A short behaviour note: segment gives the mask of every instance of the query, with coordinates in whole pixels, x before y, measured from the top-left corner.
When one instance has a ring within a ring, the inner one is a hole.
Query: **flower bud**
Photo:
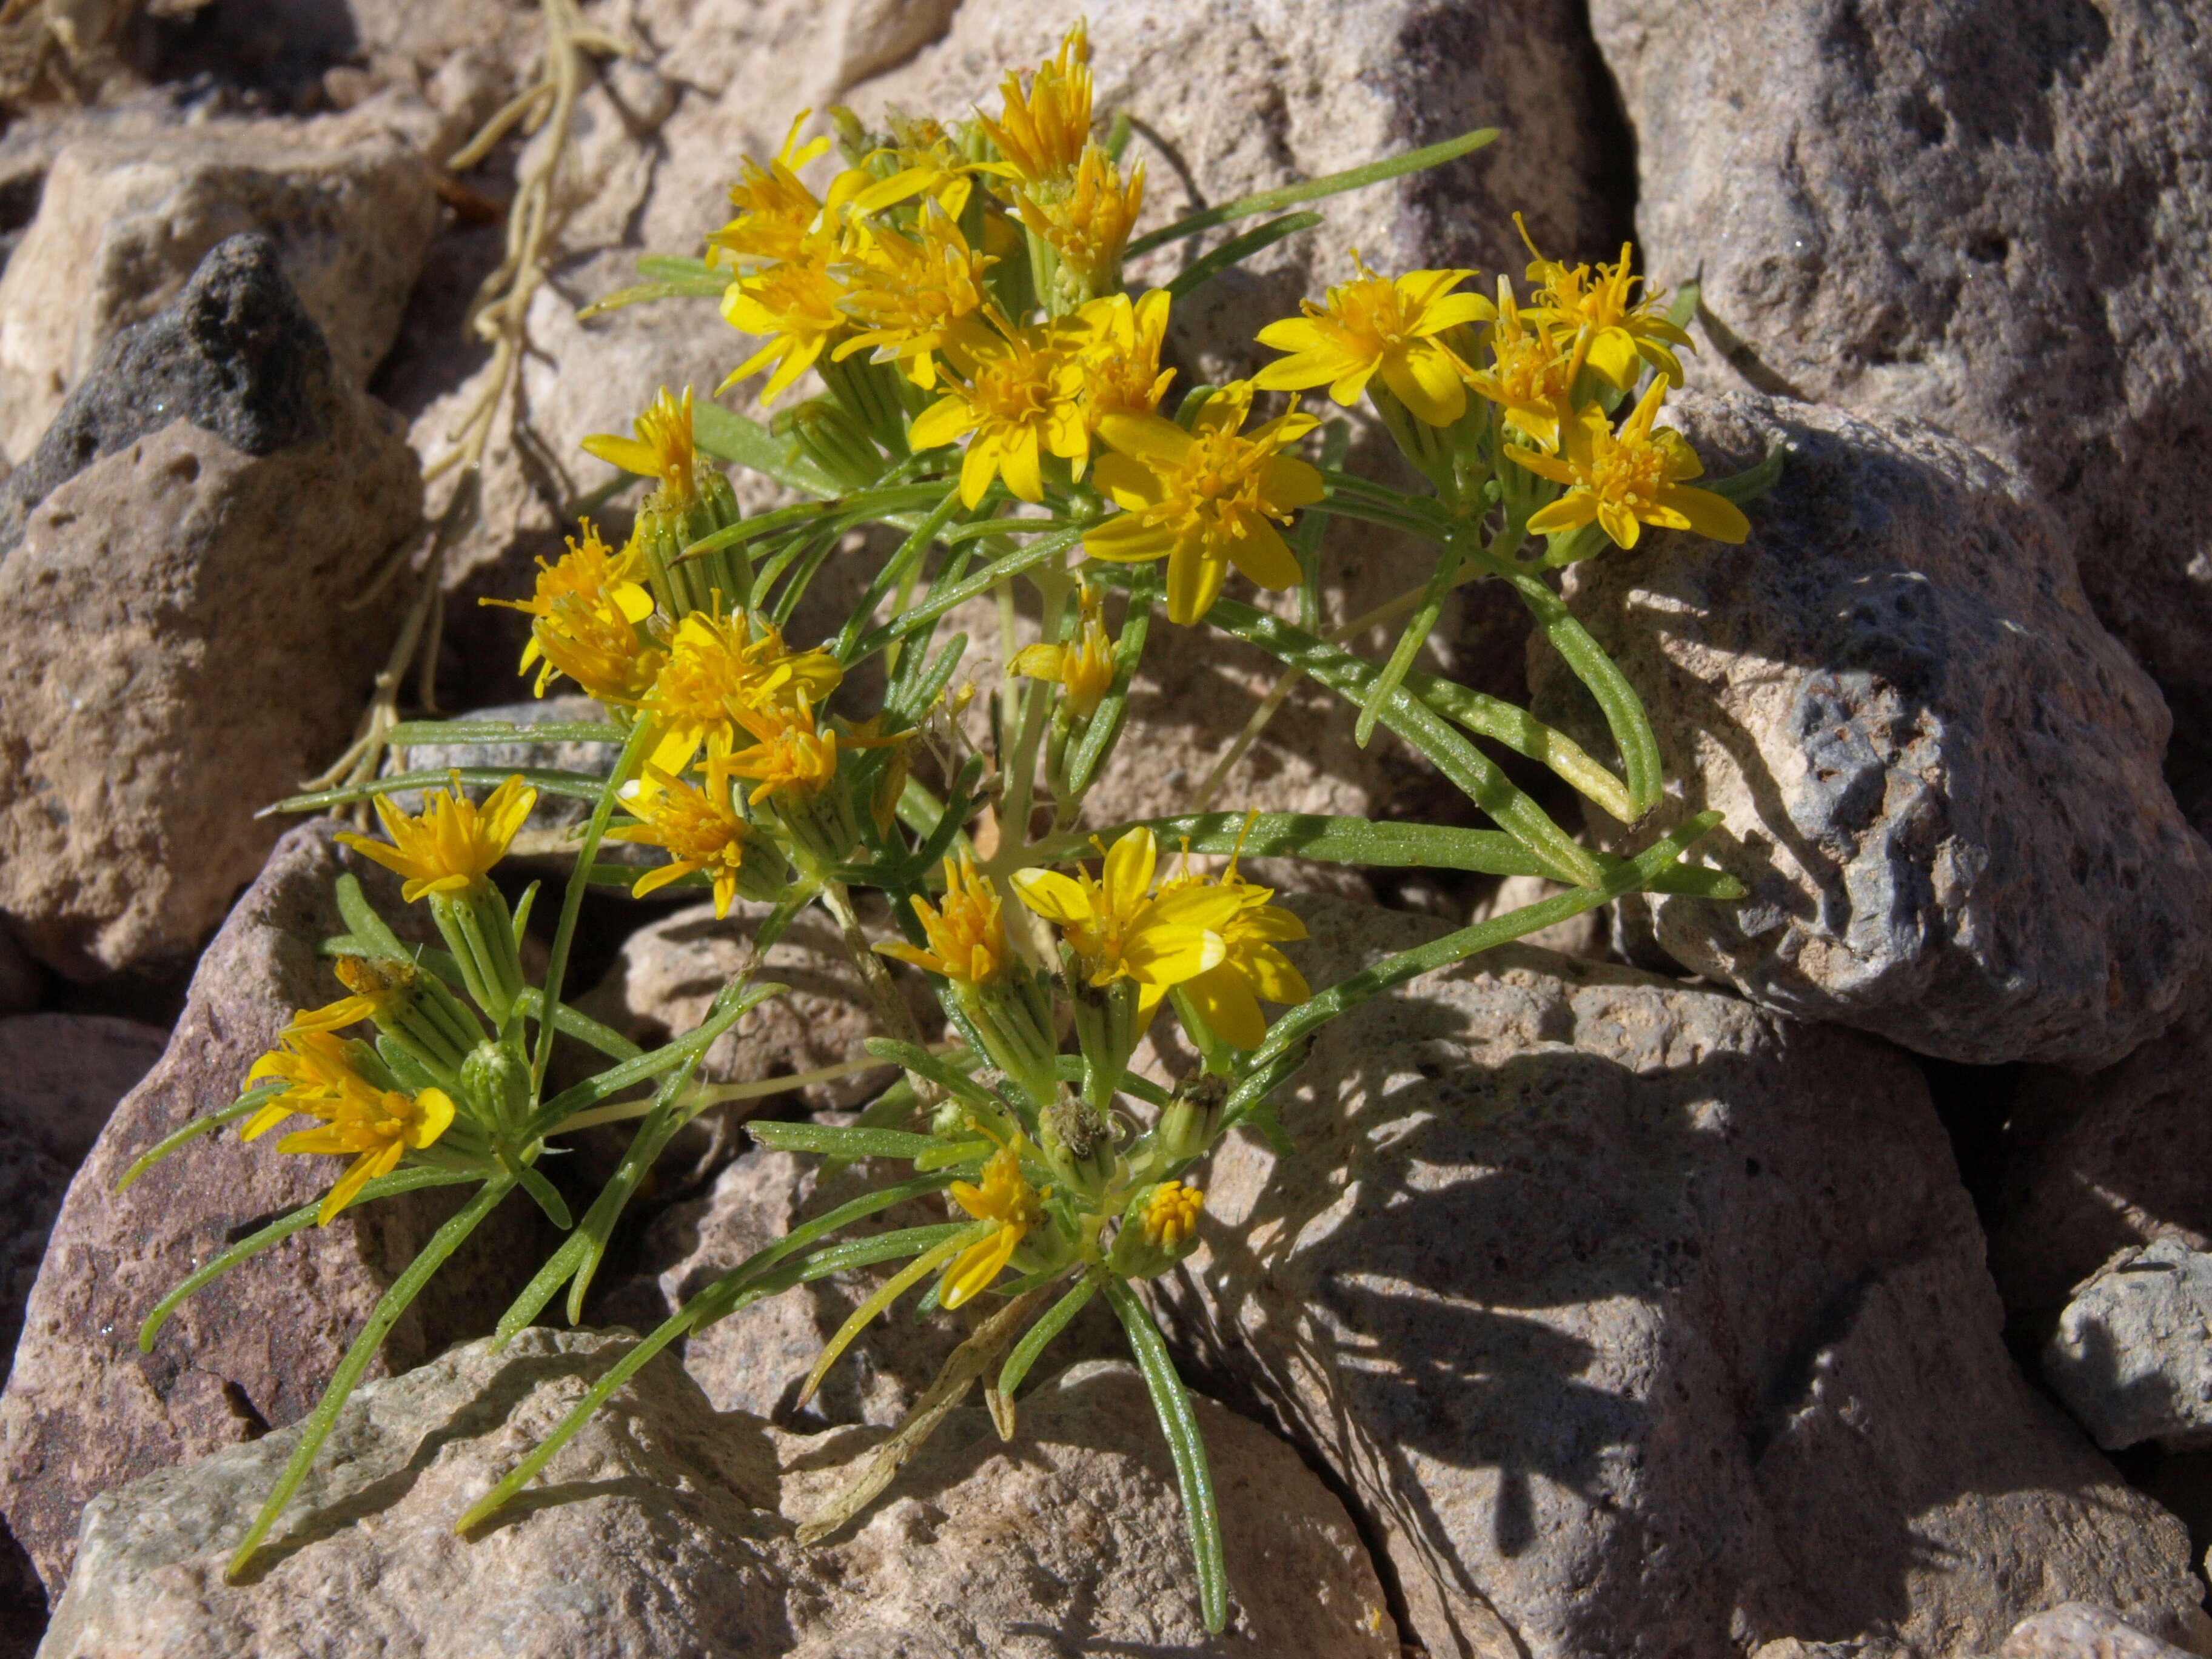
[[[1202,1206],[1204,1194],[1176,1180],[1141,1188],[1130,1199],[1107,1261],[1109,1269],[1124,1279],[1155,1278],[1188,1255],[1196,1248],[1195,1223]]]

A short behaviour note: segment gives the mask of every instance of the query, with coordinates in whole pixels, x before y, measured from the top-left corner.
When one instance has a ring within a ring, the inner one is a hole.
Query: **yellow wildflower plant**
[[[1632,244],[1624,243],[1616,264],[1598,265],[1594,277],[1588,264],[1571,265],[1544,258],[1538,251],[1518,213],[1513,216],[1532,257],[1526,276],[1539,289],[1532,313],[1572,335],[1576,366],[1585,364],[1620,391],[1632,390],[1643,363],[1649,363],[1670,386],[1680,386],[1684,372],[1673,348],[1694,349],[1690,335],[1656,311],[1664,291],[1650,289],[1639,299],[1633,293],[1644,278],[1632,274]]]
[[[624,799],[641,821],[606,831],[606,839],[659,848],[668,853],[672,862],[642,872],[631,885],[632,896],[641,897],[696,871],[709,872],[717,920],[726,917],[737,895],[738,876],[754,828],[729,805],[726,787],[702,791],[647,763],[644,770],[655,787],[648,793],[633,781]]]
[[[1133,302],[1126,294],[1117,293],[1086,302],[1073,316],[1082,333],[1079,354],[1085,374],[1084,414],[1094,435],[1103,417],[1109,413],[1144,416],[1156,413],[1175,377],[1176,370],[1159,367],[1172,299],[1165,289],[1154,289]]]
[[[1486,334],[1493,361],[1490,368],[1469,373],[1467,384],[1498,407],[1508,423],[1550,450],[1557,450],[1562,421],[1569,417],[1573,371],[1571,349],[1547,318],[1520,310],[1507,277],[1498,278],[1498,315]]]
[[[917,894],[909,902],[928,944],[925,949],[902,941],[878,943],[873,948],[878,952],[974,988],[1000,983],[1012,957],[1004,926],[1001,898],[991,879],[976,872],[971,859],[963,854],[957,861],[947,857],[944,866],[945,894],[939,908]]]
[[[635,419],[633,437],[626,439],[616,434],[592,434],[580,441],[586,452],[631,474],[657,479],[672,498],[682,504],[696,500],[698,494],[694,470],[696,455],[694,441],[692,389],[687,385],[679,404],[663,386],[652,404]]]
[[[748,156],[741,161],[742,177],[728,191],[738,216],[707,238],[711,257],[726,257],[741,275],[749,275],[766,266],[797,258],[822,215],[823,204],[797,176],[797,170],[827,153],[830,141],[821,137],[801,145],[798,134],[812,111],[802,110],[793,121],[782,149],[765,167]]]
[[[708,755],[708,768],[709,781],[718,787],[726,779],[741,779],[757,785],[748,799],[758,806],[774,798],[797,808],[807,805],[823,795],[835,781],[837,770],[838,733],[819,730],[803,696],[795,712],[778,707],[732,708],[737,721],[755,740],[750,747]]]
[[[1568,488],[1560,497],[1530,517],[1528,528],[1534,533],[1550,534],[1574,530],[1595,520],[1616,545],[1626,550],[1636,546],[1642,526],[1689,530],[1719,542],[1741,543],[1748,533],[1748,522],[1737,505],[1713,491],[1687,487],[1684,481],[1702,476],[1703,466],[1686,441],[1672,428],[1653,428],[1668,383],[1656,377],[1618,433],[1594,405],[1566,425],[1561,453],[1555,457],[1509,446],[1505,453],[1518,465]]]
[[[1009,490],[1024,501],[1043,500],[1042,457],[1048,453],[1068,460],[1079,477],[1089,458],[1090,435],[1080,402],[1086,385],[1078,332],[1065,325],[1013,326],[1000,317],[988,324],[970,317],[950,332],[943,348],[947,360],[960,375],[939,400],[914,418],[908,440],[916,451],[940,447],[969,437],[960,474],[960,499],[969,509],[977,507],[994,479],[1003,475]]]
[[[1160,1183],[1146,1204],[1140,1223],[1147,1241],[1159,1249],[1174,1250],[1193,1235],[1203,1203],[1203,1192],[1174,1179]]]
[[[887,177],[873,178],[848,198],[854,214],[871,217],[921,197],[957,222],[968,204],[975,176],[1006,173],[1005,165],[975,161],[962,155],[955,140],[940,122],[930,118],[914,118],[890,110],[885,115],[893,142],[868,160],[885,155],[895,168]]]
[[[1139,986],[1140,1008],[1147,1013],[1169,990],[1218,967],[1225,959],[1226,945],[1218,928],[1237,913],[1240,900],[1217,889],[1190,886],[1154,896],[1151,890],[1158,853],[1152,830],[1139,826],[1125,833],[1105,853],[1100,878],[1079,866],[1074,876],[1036,867],[1020,871],[1012,877],[1016,894],[1028,908],[1060,927],[1091,985],[1102,988],[1125,978]]]
[[[1302,317],[1270,324],[1257,335],[1260,343],[1293,354],[1262,368],[1252,381],[1257,389],[1294,391],[1325,385],[1337,404],[1352,407],[1375,376],[1421,422],[1441,428],[1456,421],[1466,412],[1465,378],[1473,372],[1448,342],[1451,331],[1493,317],[1492,303],[1479,295],[1451,291],[1474,275],[1471,270],[1423,270],[1386,279],[1370,270],[1353,250],[1356,280],[1328,289],[1324,304],[1301,301]]]
[[[279,1153],[353,1155],[354,1161],[325,1195],[318,1212],[318,1225],[326,1226],[351,1203],[368,1181],[393,1172],[409,1150],[422,1150],[435,1143],[453,1123],[456,1108],[450,1096],[436,1086],[413,1092],[377,1088],[349,1072],[345,1083],[330,1095],[300,1100],[292,1110],[324,1120],[323,1127],[289,1133],[276,1144]],[[242,1138],[252,1139],[269,1125],[249,1125]]]
[[[464,896],[488,886],[486,873],[505,855],[510,843],[535,805],[538,794],[517,774],[497,787],[480,806],[461,794],[457,775],[451,789],[430,792],[422,814],[410,817],[394,805],[387,794],[374,797],[375,811],[392,843],[386,844],[352,832],[339,832],[336,839],[405,878],[402,895],[409,903],[433,895]]]
[[[1009,674],[1055,683],[1062,687],[1066,707],[1075,718],[1089,718],[1111,688],[1115,672],[1115,647],[1103,625],[1100,593],[1085,584],[1081,589],[1076,637],[1064,643],[1035,643],[1018,653],[1007,666]]]
[[[1178,624],[1194,623],[1212,607],[1231,564],[1262,587],[1279,590],[1296,586],[1300,579],[1299,563],[1274,526],[1291,523],[1291,511],[1322,499],[1322,476],[1310,464],[1282,453],[1317,425],[1314,418],[1292,410],[1248,434],[1240,431],[1250,407],[1253,383],[1236,382],[1219,389],[1198,414],[1189,431],[1163,417],[1109,413],[1101,418],[1100,435],[1117,453],[1099,458],[1095,480],[1123,511],[1085,533],[1084,548],[1093,557],[1117,564],[1166,559],[1169,617]]]
[[[306,1032],[333,1032],[363,1022],[388,1018],[410,997],[418,973],[410,963],[342,955],[332,963],[333,970],[349,994],[319,1009],[298,1011],[283,1032],[285,1038]]]
[[[937,385],[936,357],[954,326],[983,304],[985,271],[994,260],[969,246],[957,221],[933,200],[925,204],[912,238],[889,226],[868,226],[857,232],[849,257],[839,271],[848,288],[839,304],[863,331],[837,345],[832,356],[839,361],[872,348],[873,361],[902,362],[913,383],[927,392]]]
[[[1260,1000],[1292,1006],[1307,1001],[1312,994],[1303,975],[1277,946],[1307,938],[1306,926],[1291,912],[1271,903],[1274,890],[1246,882],[1235,874],[1233,865],[1217,885],[1204,889],[1234,898],[1235,912],[1214,926],[1224,945],[1221,961],[1177,988],[1181,997],[1212,1032],[1236,1048],[1250,1052],[1265,1041],[1266,1024]]]
[[[1090,138],[1092,119],[1093,88],[1085,26],[1079,21],[1064,39],[1055,56],[1039,65],[1025,91],[1017,73],[1008,71],[1003,85],[1003,110],[998,119],[978,114],[978,122],[1021,184],[1033,185],[1066,180],[1073,176]]]
[[[947,1196],[972,1218],[999,1222],[997,1231],[960,1252],[948,1266],[941,1281],[939,1302],[948,1310],[961,1306],[987,1288],[1002,1272],[1028,1233],[1044,1219],[1041,1198],[1022,1171],[1019,1138],[1000,1148],[985,1164],[981,1187],[960,1180],[951,1182]]]
[[[1124,181],[1119,168],[1096,143],[1085,147],[1072,181],[1065,185],[1032,186],[1021,192],[1016,206],[1024,226],[1049,246],[1063,266],[1076,276],[1076,290],[1085,298],[1111,292],[1116,284],[1121,258],[1141,208],[1145,173],[1140,162]]]
[[[277,1080],[286,1085],[283,1091],[258,1109],[249,1120],[242,1136],[252,1139],[292,1115],[307,1111],[308,1103],[332,1098],[355,1079],[355,1045],[325,1026],[314,1023],[304,1010],[279,1036],[279,1047],[259,1056],[246,1071],[246,1083],[250,1087]]]

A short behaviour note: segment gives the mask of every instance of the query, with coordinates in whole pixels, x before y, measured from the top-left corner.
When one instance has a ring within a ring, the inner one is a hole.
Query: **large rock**
[[[1996,1175],[1989,1200],[1990,1266],[2009,1308],[2047,1320],[2057,1314],[2074,1289],[2118,1252],[2169,1237],[2197,1250],[2212,1249],[2212,1023],[2199,1008],[2117,1066],[2087,1077],[2055,1067],[2024,1067],[2014,1092],[2002,1104]]]
[[[2042,1355],[2043,1375],[2069,1409],[2101,1447],[2114,1450],[2154,1439],[2170,1451],[2212,1449],[2212,1255],[2166,1237],[2140,1250],[2124,1252],[2074,1293]]]
[[[823,1547],[800,1549],[791,1534],[879,1431],[793,1436],[741,1412],[717,1414],[679,1369],[665,1359],[646,1367],[555,1459],[538,1486],[465,1542],[454,1540],[451,1521],[551,1427],[628,1342],[620,1337],[529,1330],[498,1356],[475,1343],[356,1396],[258,1571],[238,1586],[222,1582],[224,1559],[291,1447],[286,1432],[149,1479],[88,1509],[80,1565],[42,1651],[53,1659],[266,1659],[375,1651],[398,1659],[501,1652],[523,1659],[606,1659],[641,1654],[787,1654],[809,1659],[998,1659],[998,1656],[1265,1653],[1389,1659],[1397,1644],[1370,1564],[1344,1510],[1288,1448],[1209,1401],[1197,1404],[1213,1454],[1236,1601],[1229,1633],[1209,1640],[1200,1629],[1174,1478],[1139,1380],[1127,1365],[1080,1368],[1024,1401],[1015,1443],[1001,1448],[980,1408],[957,1411],[877,1506]]]
[[[2160,774],[2169,718],[2154,685],[2088,611],[2058,529],[2017,495],[2012,477],[1976,452],[1913,421],[1872,421],[1742,394],[1680,398],[1673,417],[1717,474],[1747,465],[1775,442],[1790,447],[1780,487],[1751,506],[1752,537],[1738,548],[1667,534],[1572,567],[1567,599],[1646,700],[1670,793],[1634,836],[1594,811],[1589,824],[1608,844],[1626,846],[1705,807],[1725,816],[1704,850],[1751,890],[1738,903],[1668,896],[1639,902],[1666,953],[1775,1009],[1873,1030],[1923,1053],[1955,1060],[2110,1064],[2164,1028],[2206,961],[2212,910],[2212,854],[2188,827]],[[1553,653],[1531,656],[1540,713],[1602,741],[1595,708]]]
[[[12,1361],[21,1328],[22,1312],[35,1280],[54,1219],[70,1182],[71,1167],[13,1125],[0,1121],[0,1361]]]
[[[0,636],[0,912],[36,956],[81,979],[193,950],[261,865],[278,829],[252,816],[337,753],[350,732],[394,621],[390,611],[344,608],[418,520],[418,464],[386,411],[338,379],[264,242],[239,238],[217,248],[168,313],[120,339],[56,422],[69,453],[43,449],[22,471],[64,471],[24,521],[22,540],[0,562],[0,606],[40,623]]]
[[[2101,1601],[2149,1629],[2205,1631],[2182,1525],[2135,1492],[2021,1377],[2001,1341],[2002,1310],[1982,1265],[1979,1229],[1917,1066],[1876,1041],[1778,1018],[1726,994],[1517,946],[1418,981],[1326,1026],[1280,1110],[1295,1159],[1237,1135],[1213,1156],[1200,1249],[1182,1279],[1159,1281],[1181,1329],[1236,1396],[1261,1403],[1343,1483],[1388,1561],[1414,1636],[1436,1653],[1553,1656],[1741,1651],[1771,1640],[1894,1642],[1937,1659],[1989,1650],[2022,1615],[2073,1596]],[[1441,924],[1307,900],[1304,970],[1317,987],[1435,934]]]
[[[84,1158],[116,1105],[135,1087],[165,1051],[170,1034],[158,1027],[112,1016],[34,1013],[0,1018],[0,1123],[24,1134],[71,1169]]]
[[[113,336],[167,307],[211,249],[238,233],[264,233],[276,243],[285,273],[327,339],[338,372],[362,385],[390,347],[439,215],[432,173],[422,156],[398,136],[357,123],[210,122],[146,133],[89,137],[62,150],[47,173],[40,210],[0,280],[0,451],[18,460],[33,449],[69,392],[92,371]]]
[[[2021,464],[2059,514],[2099,613],[2142,658],[2196,726],[2212,675],[2211,479],[2193,390],[2212,367],[2212,299],[2201,277],[2212,227],[2212,106],[2200,16],[2186,7],[2062,0],[1887,0],[1838,6],[1824,0],[1741,1],[1701,9],[1693,28],[1667,0],[1596,0],[1591,21],[1637,136],[1638,227],[1656,276],[1677,283],[1702,270],[1705,304],[1720,323],[1692,373],[1873,412],[1917,415]]]
[[[25,1334],[0,1411],[0,1511],[50,1587],[58,1591],[73,1557],[79,1508],[92,1495],[297,1419],[309,1409],[375,1300],[458,1201],[451,1188],[384,1202],[298,1235],[185,1302],[146,1355],[136,1345],[140,1321],[169,1288],[246,1231],[314,1200],[341,1167],[327,1158],[279,1156],[269,1139],[245,1145],[232,1128],[201,1139],[117,1194],[124,1170],[160,1137],[234,1097],[251,1061],[270,1046],[293,1012],[343,994],[318,952],[321,940],[345,930],[332,894],[337,876],[354,871],[383,914],[405,933],[425,937],[422,909],[398,902],[397,878],[331,843],[326,822],[291,830],[202,959],[179,1025],[160,1063],[118,1107],[68,1190],[26,1312]],[[519,1199],[489,1221],[397,1326],[379,1364],[404,1370],[453,1341],[487,1330],[542,1257],[545,1243]]]

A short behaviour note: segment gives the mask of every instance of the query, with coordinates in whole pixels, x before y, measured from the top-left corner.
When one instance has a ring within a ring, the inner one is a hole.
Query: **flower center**
[[[1618,501],[1632,507],[1651,505],[1664,481],[1665,456],[1657,447],[1640,439],[1616,443],[1590,467],[1589,488],[1603,499]]]

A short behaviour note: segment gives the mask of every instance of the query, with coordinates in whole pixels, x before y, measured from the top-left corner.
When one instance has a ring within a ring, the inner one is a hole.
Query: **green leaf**
[[[614,290],[578,309],[574,314],[579,322],[629,306],[674,298],[702,298],[719,301],[729,285],[726,279],[717,277],[689,277],[633,285]]]
[[[1144,656],[1159,588],[1160,576],[1155,567],[1142,567],[1129,587],[1123,629],[1115,647],[1115,673],[1110,689],[1092,714],[1066,771],[1070,793],[1079,796],[1087,790],[1117,738],[1127,713],[1129,688]]]
[[[635,264],[639,274],[651,280],[676,281],[717,276],[717,269],[698,257],[663,254],[649,254],[640,257]],[[726,285],[729,273],[724,272],[716,278]]]
[[[1740,506],[1769,492],[1778,482],[1785,467],[1785,447],[1778,441],[1771,447],[1763,459],[1754,466],[1723,478],[1703,481],[1698,487],[1707,489]]]
[[[524,1130],[524,1139],[535,1139],[558,1133],[562,1120],[608,1099],[630,1087],[659,1075],[702,1053],[724,1031],[763,1000],[789,990],[781,983],[765,982],[751,986],[736,1002],[718,1011],[696,1029],[666,1044],[609,1068],[545,1102]]]
[[[1498,875],[1547,874],[1546,866],[1518,840],[1503,832],[1404,822],[1376,822],[1358,817],[1279,813],[1250,815],[1242,813],[1214,812],[1134,821],[1099,830],[1097,836],[1109,846],[1130,828],[1149,828],[1162,845],[1173,850],[1188,838],[1191,852],[1223,855],[1240,850],[1248,857],[1292,856],[1316,860],[1382,867],[1461,870]],[[1034,855],[1040,864],[1091,856],[1090,835],[1070,833],[1039,843]]]
[[[888,1128],[876,1128],[756,1119],[745,1124],[747,1133],[759,1144],[777,1150],[849,1158],[883,1157],[909,1160],[942,1149],[946,1144],[934,1136]]]
[[[711,402],[694,404],[694,441],[701,451],[719,459],[739,465],[810,495],[826,499],[840,495],[836,483],[793,446],[777,439],[758,422]]]
[[[1131,259],[1152,249],[1211,227],[1372,185],[1438,165],[1487,144],[1499,136],[1498,129],[1482,129],[1391,158],[1238,199],[1194,214],[1130,242],[1124,257]]]
[[[1188,1395],[1155,1324],[1124,1284],[1108,1274],[1102,1285],[1121,1324],[1145,1380],[1176,1468],[1198,1577],[1202,1621],[1209,1633],[1219,1634],[1226,1626],[1228,1589],[1219,1522],[1206,1451]]]
[[[996,1385],[999,1395],[1010,1400],[1046,1348],[1097,1293],[1101,1279],[1097,1269],[1088,1272],[1025,1332],[1005,1360]]]
[[[945,1057],[934,1054],[917,1045],[887,1038],[871,1038],[863,1044],[871,1055],[900,1066],[945,1090],[948,1096],[974,1109],[997,1114],[1005,1111],[1005,1104]]]
[[[628,728],[610,721],[551,721],[535,724],[500,720],[425,720],[401,721],[388,731],[386,740],[393,747],[495,743],[602,743],[618,746],[628,735]]]
[[[1310,212],[1290,215],[1270,221],[1224,243],[1194,262],[1165,286],[1174,300],[1180,301],[1227,270],[1293,234],[1318,226],[1323,222],[1320,215]]]
[[[130,1165],[113,1189],[118,1194],[128,1188],[149,1170],[185,1146],[221,1127],[251,1114],[285,1091],[289,1085],[283,1079],[271,1079],[246,1091],[235,1102],[211,1113],[193,1119],[159,1140]]]
[[[477,767],[434,769],[374,779],[363,783],[289,797],[259,810],[257,817],[284,812],[311,811],[402,791],[447,788],[457,773],[459,783],[465,787],[496,787],[515,775],[542,793],[578,799],[597,799],[606,781],[603,776],[550,769]]]
[[[1416,669],[1407,672],[1404,686],[1419,701],[1469,732],[1490,738],[1544,766],[1617,821],[1629,824],[1640,816],[1625,784],[1571,739],[1514,704]]]
[[[859,641],[848,665],[877,653],[894,641],[906,638],[934,623],[939,617],[969,599],[990,590],[1001,581],[1056,557],[1079,541],[1083,532],[1079,527],[1037,538],[1026,546],[1004,556],[963,580],[933,592],[929,599],[872,632]],[[1009,521],[1009,528],[1018,526],[1018,521]]]

